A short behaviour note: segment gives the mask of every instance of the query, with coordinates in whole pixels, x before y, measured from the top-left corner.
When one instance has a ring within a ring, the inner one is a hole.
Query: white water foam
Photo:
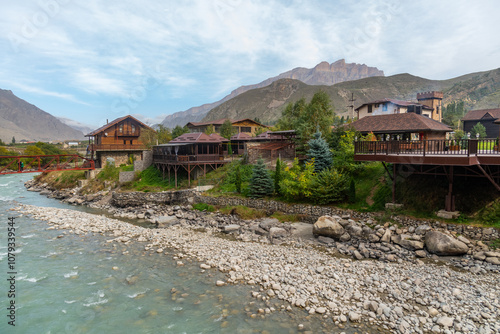
[[[141,292],[138,292],[130,295],[126,295],[130,298],[135,298],[140,295],[144,294],[148,291],[150,290],[148,289],[145,290]]]
[[[64,277],[67,278],[68,278],[78,275],[78,271],[72,271],[72,272],[64,274]]]

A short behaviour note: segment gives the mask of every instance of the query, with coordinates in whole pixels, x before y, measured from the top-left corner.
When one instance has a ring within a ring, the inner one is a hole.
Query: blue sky
[[[161,121],[165,115],[221,99],[237,87],[256,83],[296,67],[312,67],[322,61],[334,62],[339,59],[378,67],[388,75],[407,73],[431,79],[446,79],[473,72],[500,68],[500,39],[498,35],[498,18],[500,14],[500,1],[421,1],[377,0],[368,1],[262,0],[161,1],[149,0],[35,0],[3,1],[0,16],[0,88],[12,90],[15,94],[55,116],[65,117],[97,127],[112,119],[128,114],[136,115],[149,123]]]

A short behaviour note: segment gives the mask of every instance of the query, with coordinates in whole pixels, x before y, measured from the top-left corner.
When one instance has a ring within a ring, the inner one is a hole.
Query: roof
[[[169,142],[169,144],[182,143],[221,143],[221,140],[217,138],[212,137],[204,133],[186,133],[179,136]]]
[[[406,106],[404,107],[411,106],[421,106],[423,109],[432,110],[434,109],[430,107],[416,102],[405,101],[386,98],[385,98],[383,99],[377,100],[365,103],[355,109],[356,111],[366,105],[377,104],[381,104],[389,102],[396,105],[401,106]]]
[[[228,139],[221,136],[221,135],[217,133],[213,133],[209,135],[211,138],[220,140],[222,142],[226,142],[230,141]]]
[[[237,140],[235,141],[242,140],[249,140],[253,137],[247,133],[241,132],[237,134],[236,134],[231,137],[231,140]]]
[[[496,108],[498,109],[491,109],[473,110],[469,111],[462,119],[462,121],[476,120],[480,120],[484,118],[490,118],[496,119],[500,118],[500,108]]]
[[[357,131],[364,133],[372,132],[375,133],[392,133],[429,131],[444,132],[449,132],[453,131],[450,127],[444,124],[427,117],[414,113],[403,113],[399,114],[381,115],[367,116],[348,125],[352,127]]]
[[[128,115],[116,119],[106,124],[91,132],[84,136],[87,136],[85,137],[92,136],[93,136],[107,129],[124,120],[128,118],[132,119],[137,122],[142,126],[146,128],[150,129],[154,131],[152,128],[130,115]]]

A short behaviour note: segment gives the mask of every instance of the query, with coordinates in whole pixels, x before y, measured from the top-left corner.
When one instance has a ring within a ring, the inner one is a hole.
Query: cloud
[[[50,91],[45,90],[38,87],[35,87],[27,85],[21,83],[17,83],[13,82],[10,86],[16,87],[25,92],[32,93],[39,95],[54,97],[58,98],[77,103],[82,105],[91,106],[91,105],[85,102],[79,100],[74,96],[70,94]]]

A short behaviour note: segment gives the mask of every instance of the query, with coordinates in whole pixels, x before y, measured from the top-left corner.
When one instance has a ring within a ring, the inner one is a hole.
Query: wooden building
[[[114,158],[115,165],[128,164],[130,160],[143,160],[143,150],[147,149],[140,139],[141,132],[147,129],[153,131],[153,129],[132,116],[128,115],[123,117],[118,118],[95,130],[86,135],[89,139],[88,155],[96,162],[96,167],[105,167],[107,158]],[[89,142],[93,139],[93,143]]]
[[[482,124],[486,128],[486,132],[487,138],[496,138],[499,136],[500,128],[500,123],[495,121],[500,120],[500,108],[496,109],[492,109],[472,110],[467,113],[462,120],[463,124],[463,128],[465,132],[470,132],[474,126],[478,123]]]
[[[386,98],[362,104],[362,105],[355,109],[358,119],[361,119],[367,116],[386,115],[394,114],[413,113],[425,116],[437,121],[441,122],[442,118],[442,109],[441,105],[443,96],[443,92],[437,92],[434,91],[430,92],[418,93],[417,98],[418,102],[404,101]]]
[[[427,117],[414,113],[405,113],[403,114],[381,115],[365,117],[347,125],[364,135],[372,133],[376,136],[378,140],[406,140],[421,140],[446,139],[446,133],[452,131],[451,127]]]
[[[170,182],[172,170],[174,174],[176,188],[177,186],[177,180],[178,172],[181,168],[187,172],[188,176],[188,183],[190,184],[191,178],[195,179],[202,175],[206,175],[207,169],[214,170],[226,163],[223,153],[223,140],[215,136],[211,136],[201,133],[187,133],[180,136],[165,144],[158,145],[153,147],[153,162],[158,169],[162,170],[164,178],[167,171]]]
[[[253,138],[250,134],[242,132],[241,132],[232,136],[230,141],[231,143],[232,154],[240,155],[244,154],[245,150],[245,144]]]
[[[267,126],[248,118],[247,119],[235,120],[230,120],[234,129],[235,129],[237,133],[247,133],[251,135],[254,135],[257,129],[262,127],[267,128]],[[212,121],[204,122],[190,122],[186,124],[190,132],[205,132],[209,126],[213,126],[215,132],[220,133],[220,129],[222,125],[227,119],[221,119]]]

